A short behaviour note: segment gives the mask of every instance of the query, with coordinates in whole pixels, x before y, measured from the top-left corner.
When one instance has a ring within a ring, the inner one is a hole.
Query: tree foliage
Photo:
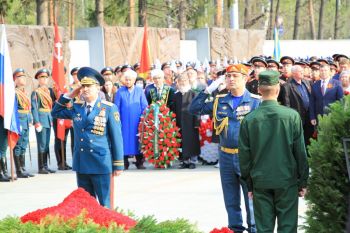
[[[279,6],[277,15],[283,22],[281,26],[283,32],[280,36],[281,39],[292,39],[294,31],[297,30],[298,39],[312,39],[310,23],[309,3],[311,0],[300,0],[299,20],[295,20],[296,9],[296,0],[264,0],[260,1],[238,0],[239,8],[239,28],[267,30],[269,25],[274,26],[276,17],[276,3],[279,2]],[[129,1],[117,0],[99,0],[104,2],[104,21],[107,25],[116,26],[128,26],[130,10],[135,11],[135,17],[136,25],[143,25],[139,20],[139,3],[144,4],[147,11],[147,19],[149,26],[156,27],[179,27],[180,0],[135,0],[135,5],[133,9],[130,9]],[[313,9],[315,28],[318,28],[320,13],[320,4],[324,2],[323,24],[320,28],[322,31],[314,33],[322,35],[322,39],[348,39],[350,36],[349,26],[347,20],[350,15],[350,0],[329,0],[325,1],[313,0]],[[75,28],[97,26],[95,7],[96,0],[81,0],[77,1],[69,0],[54,0],[57,10],[57,15],[59,26],[68,26],[68,4],[74,3],[74,18]],[[187,6],[185,10],[186,20],[185,27],[187,29],[207,27],[213,27],[215,24],[214,20],[217,8],[215,0],[185,0]],[[0,11],[5,17],[6,23],[13,24],[36,24],[36,1],[30,0],[0,0]],[[230,23],[229,10],[234,0],[224,0],[222,12],[222,27],[229,27]],[[244,6],[249,2],[249,18],[244,18],[244,12],[248,9]],[[335,17],[337,1],[339,5],[338,10],[338,18]],[[270,15],[271,3],[273,3],[273,16]],[[333,30],[336,21],[338,31]]]
[[[309,208],[306,213],[306,224],[305,228],[307,233],[317,233],[340,232],[344,232],[347,216],[348,199],[350,192],[350,188],[342,140],[344,138],[350,138],[350,96],[346,96],[341,102],[337,102],[331,105],[329,114],[319,118],[318,136],[317,140],[313,140],[309,148],[310,155],[309,163],[311,171],[311,175],[309,179],[307,199]]]

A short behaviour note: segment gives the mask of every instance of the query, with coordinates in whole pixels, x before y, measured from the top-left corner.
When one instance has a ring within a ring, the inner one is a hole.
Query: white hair
[[[155,69],[151,71],[151,75],[152,79],[154,77],[159,77],[164,78],[164,72],[162,70],[158,69]]]
[[[291,72],[293,73],[301,71],[303,71],[303,68],[299,65],[294,65],[293,67],[292,65]]]
[[[350,71],[346,70],[344,71],[342,71],[339,76],[340,78],[345,75],[349,75],[350,77]]]
[[[123,73],[124,77],[127,77],[136,79],[137,75],[138,74],[134,71],[132,70],[128,70]]]

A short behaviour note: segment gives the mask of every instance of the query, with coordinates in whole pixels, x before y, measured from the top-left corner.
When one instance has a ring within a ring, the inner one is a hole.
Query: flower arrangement
[[[200,156],[205,162],[209,164],[216,163],[218,159],[218,147],[217,143],[212,143],[213,128],[213,124],[212,119],[210,119],[209,115],[204,115],[200,117],[202,118],[201,119],[199,131],[200,138],[201,152]]]
[[[181,136],[179,129],[176,125],[176,115],[170,111],[170,109],[162,102],[158,101],[148,106],[141,117],[139,125],[139,136],[141,151],[148,162],[153,164],[155,168],[166,168],[172,165],[172,162],[178,158],[181,148]]]
[[[233,233],[235,232],[226,227],[222,227],[221,229],[214,228],[211,232],[210,230],[210,233]]]
[[[22,223],[31,222],[35,224],[40,224],[42,220],[47,219],[48,216],[57,217],[57,216],[63,221],[68,221],[75,218],[83,213],[85,214],[84,218],[86,222],[91,221],[99,225],[108,228],[112,223],[127,230],[135,226],[137,222],[131,218],[123,215],[115,211],[110,210],[102,206],[88,193],[82,188],[78,188],[65,198],[63,202],[55,206],[37,210],[26,214],[20,218]]]

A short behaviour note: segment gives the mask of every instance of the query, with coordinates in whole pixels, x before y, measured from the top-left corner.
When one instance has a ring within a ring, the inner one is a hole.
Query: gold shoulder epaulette
[[[227,93],[225,94],[219,94],[215,96],[215,98],[219,98],[224,97],[228,94]]]
[[[73,103],[76,104],[84,104],[84,101],[81,100],[77,100]]]
[[[102,100],[101,103],[109,106],[113,106],[113,103],[106,101],[107,100]]]
[[[261,96],[260,95],[252,94],[251,92],[251,96],[252,98],[261,99]]]

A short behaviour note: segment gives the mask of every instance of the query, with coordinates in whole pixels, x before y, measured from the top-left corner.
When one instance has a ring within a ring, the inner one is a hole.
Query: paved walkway
[[[163,220],[181,218],[185,218],[198,225],[198,228],[204,232],[208,232],[215,227],[227,226],[227,218],[224,206],[219,174],[219,170],[211,166],[198,166],[198,168],[193,170],[181,170],[177,169],[161,170],[156,170],[149,166],[147,170],[139,171],[132,165],[130,170],[126,171],[119,177],[115,178],[115,205],[124,210],[130,210],[138,216],[147,215],[153,215],[159,220]],[[75,173],[71,171],[58,171],[57,173],[48,175],[37,175],[33,178],[21,179],[17,181],[8,183],[0,183],[0,219],[8,215],[13,215],[20,216],[30,211],[58,204],[71,192],[76,188],[76,184]],[[35,173],[37,170],[36,153],[35,143],[31,143],[32,147],[33,167],[28,170]],[[303,199],[300,199],[299,214],[304,215],[306,207]],[[52,165],[57,162],[52,152],[51,160],[52,168],[58,168]],[[71,164],[71,156],[69,153],[68,158],[68,163]],[[26,162],[30,166],[29,157]]]

